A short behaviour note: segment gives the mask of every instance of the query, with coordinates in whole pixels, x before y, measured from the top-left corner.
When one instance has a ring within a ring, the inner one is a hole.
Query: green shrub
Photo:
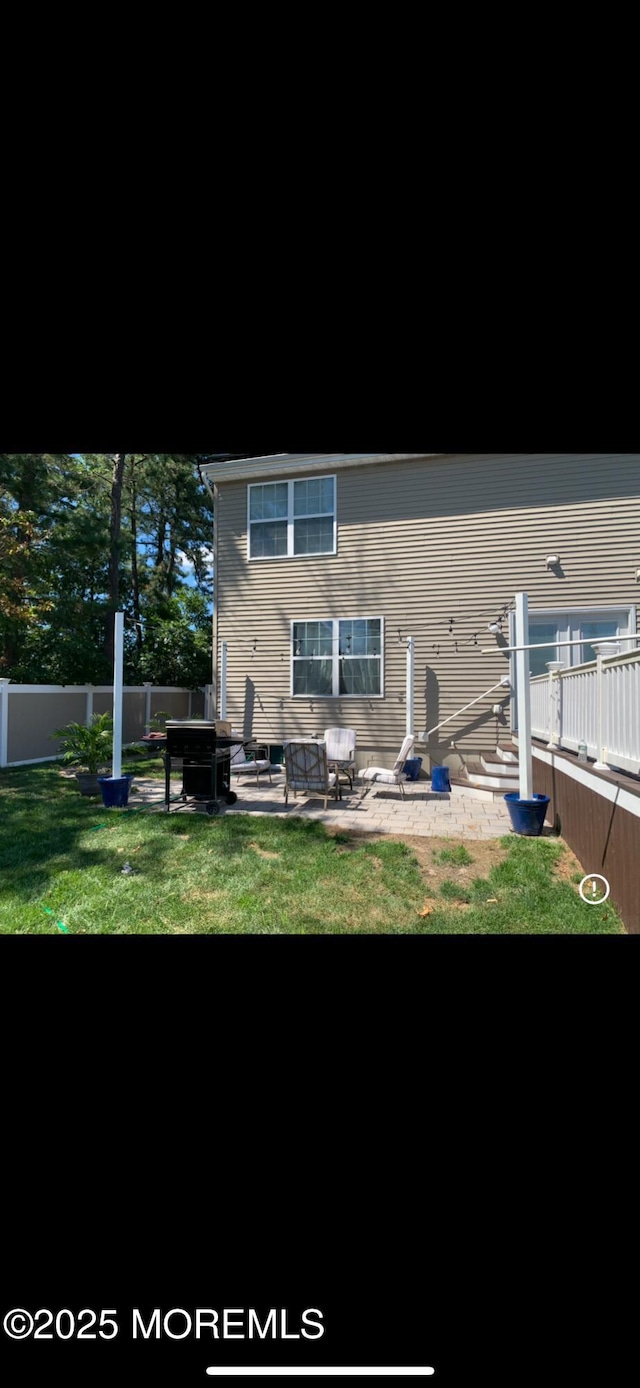
[[[72,722],[51,734],[52,739],[60,739],[64,750],[63,765],[74,765],[84,768],[90,775],[96,775],[101,767],[109,764],[112,756],[113,722],[110,713],[94,714],[90,725]]]

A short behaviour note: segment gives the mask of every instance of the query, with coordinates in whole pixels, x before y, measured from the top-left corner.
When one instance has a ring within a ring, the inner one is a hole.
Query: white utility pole
[[[121,778],[122,729],[123,715],[123,649],[124,627],[124,612],[115,612],[114,646],[113,718],[112,778]]]
[[[516,649],[516,674],[520,779],[519,788],[520,800],[532,801],[533,796],[532,720],[531,714],[530,659],[525,649]],[[529,644],[529,614],[527,593],[517,593],[515,618],[516,628],[516,648],[523,648]]]

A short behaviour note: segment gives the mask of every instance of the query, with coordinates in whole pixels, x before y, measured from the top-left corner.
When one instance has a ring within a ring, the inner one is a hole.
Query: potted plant
[[[51,734],[52,738],[61,739],[64,752],[62,760],[63,765],[75,765],[83,769],[76,773],[79,789],[84,796],[99,795],[98,773],[101,767],[107,766],[111,762],[113,727],[112,716],[108,713],[94,715],[90,725],[73,722]]]

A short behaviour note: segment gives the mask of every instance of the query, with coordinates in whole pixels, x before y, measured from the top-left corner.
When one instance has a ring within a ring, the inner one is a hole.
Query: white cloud
[[[184,551],[178,550],[176,556],[178,561],[183,569],[189,573],[193,572],[194,564]],[[213,550],[206,546],[202,546],[200,550],[201,557],[208,568],[213,568]]]

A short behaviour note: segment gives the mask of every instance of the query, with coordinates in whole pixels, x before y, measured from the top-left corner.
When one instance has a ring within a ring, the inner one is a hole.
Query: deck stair
[[[470,761],[451,777],[451,783],[466,795],[492,801],[501,800],[506,793],[517,791],[519,783],[519,768],[517,752],[513,747],[497,747],[495,753],[488,754],[482,753],[479,760]]]
[[[509,762],[505,762],[500,759],[490,755],[482,754],[480,760],[480,764],[484,772],[500,778],[506,777],[518,779],[519,775],[519,767],[517,763]]]

